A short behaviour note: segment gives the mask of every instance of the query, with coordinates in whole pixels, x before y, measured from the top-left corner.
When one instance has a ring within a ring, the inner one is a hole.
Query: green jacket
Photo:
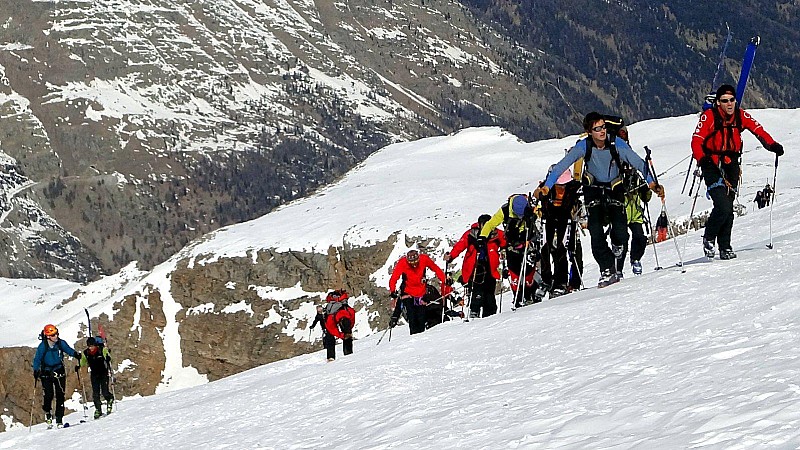
[[[626,193],[625,198],[625,207],[627,218],[627,224],[638,223],[640,224],[644,222],[644,209],[643,202],[648,202],[652,197],[652,192],[645,185],[644,189],[636,189],[631,192]]]

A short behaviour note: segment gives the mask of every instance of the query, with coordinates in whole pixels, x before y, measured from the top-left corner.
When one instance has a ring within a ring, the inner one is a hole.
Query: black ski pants
[[[469,303],[471,315],[479,318],[483,309],[483,317],[487,317],[496,313],[498,308],[495,295],[496,285],[496,280],[490,270],[488,261],[484,260],[477,261],[472,275],[468,283],[469,293]]]
[[[348,355],[353,353],[353,348],[352,325],[348,319],[342,319],[338,324],[339,330],[344,334],[343,345],[343,354]],[[335,350],[336,346],[336,337],[328,332],[323,325],[323,346],[326,350],[326,359],[336,359],[336,354]]]
[[[611,243],[616,246],[623,246],[621,257],[623,260],[627,251],[628,234],[627,217],[621,195],[617,195],[607,186],[597,186],[593,185],[585,188],[584,192],[588,215],[588,228],[591,238],[591,247],[593,256],[599,266],[601,272],[608,270],[616,271],[615,256],[609,245],[604,228],[606,224],[610,225],[610,233]]]
[[[55,417],[57,423],[61,423],[64,413],[64,409],[66,382],[66,376],[64,367],[51,371],[45,371],[40,377],[43,395],[43,402],[42,409],[48,414],[51,410],[53,400],[55,397]]]
[[[421,304],[423,297],[413,297],[403,294],[399,301],[397,301],[393,316],[399,318],[402,311],[409,326],[410,334],[417,334],[425,331],[428,322],[426,306]]]
[[[101,411],[101,395],[108,401],[112,400],[113,397],[109,389],[109,381],[108,370],[103,371],[92,371],[90,375],[93,394],[93,402],[96,410]]]
[[[570,211],[566,208],[552,207],[547,210],[545,218],[545,244],[542,250],[541,271],[542,280],[545,285],[552,287],[566,287],[569,275],[569,265],[567,248],[564,243],[564,239],[570,220]]]
[[[580,290],[582,283],[582,278],[584,270],[583,265],[583,253],[582,244],[578,234],[580,232],[578,229],[579,225],[574,221],[572,221],[569,226],[569,234],[567,244],[567,248],[570,259],[569,286],[571,290]]]
[[[326,331],[324,331],[322,340],[323,346],[326,350],[326,358],[330,360],[335,359],[336,355],[335,353],[336,339],[334,336]]]
[[[644,255],[647,244],[647,238],[644,231],[644,227],[642,223],[635,222],[627,224],[630,231],[631,238],[630,247],[630,261],[639,261]],[[617,271],[620,272],[624,269],[624,258],[619,258],[617,261]]]
[[[704,237],[710,242],[716,242],[719,249],[724,250],[731,249],[731,237],[734,218],[733,206],[736,195],[735,189],[738,185],[740,171],[738,161],[717,166],[708,158],[704,158],[700,164],[704,180],[708,188],[717,185],[707,191],[713,203],[712,211],[706,223]],[[720,179],[727,180],[728,184],[720,183]]]
[[[724,250],[731,249],[731,237],[734,218],[733,203],[734,205],[735,194],[725,186],[712,188],[709,193],[713,202],[713,206],[712,211],[706,223],[704,237],[710,242],[716,242],[720,250]]]

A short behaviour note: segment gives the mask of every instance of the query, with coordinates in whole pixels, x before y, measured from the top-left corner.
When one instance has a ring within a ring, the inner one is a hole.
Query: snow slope
[[[800,110],[753,112],[788,151],[781,161],[775,209],[756,210],[736,219],[733,242],[738,260],[703,262],[699,232],[679,238],[680,249],[686,241],[687,272],[671,267],[679,260],[672,240],[657,245],[660,265],[669,268],[655,272],[652,246],[645,257],[645,274],[601,290],[593,288],[510,313],[507,293],[501,315],[465,323],[448,323],[411,338],[401,326],[377,347],[378,333],[356,340],[355,354],[327,365],[321,352],[267,365],[216,382],[151,397],[124,400],[115,414],[102,420],[59,431],[13,429],[0,436],[0,448],[51,448],[56,439],[60,448],[83,448],[90,438],[94,446],[133,448],[441,448],[796,448],[800,446],[800,353],[796,345],[800,331],[799,289],[800,227],[794,216],[800,206],[798,162]],[[322,247],[350,227],[352,239],[369,239],[394,227],[411,236],[432,232],[455,238],[478,213],[495,209],[507,193],[529,189],[570,140],[520,144],[491,128],[386,148],[336,185],[256,221],[227,228],[186,250],[200,256],[222,248],[234,253],[261,246]],[[654,150],[658,170],[664,170],[686,156],[694,116],[636,123],[631,130],[635,150],[646,143]],[[745,157],[743,201],[747,203],[772,174],[772,155],[750,142]],[[668,206],[673,215],[687,214],[691,203],[678,195],[685,163],[661,177],[668,190]],[[304,236],[301,217],[310,210],[330,218],[329,235]],[[298,233],[248,242],[246,230],[272,229],[271,222]],[[419,200],[409,207],[365,203],[370,198],[392,202],[401,191]],[[485,172],[488,187],[476,190],[470,182]],[[775,248],[767,250],[771,213]],[[396,170],[387,173],[372,166],[379,162]],[[518,164],[498,169],[497,163],[512,160]],[[587,267],[587,279],[593,279],[597,270]],[[421,179],[434,173],[437,183]],[[711,205],[699,199],[699,210]],[[456,177],[453,167],[466,171]],[[80,413],[68,418],[77,423]]]

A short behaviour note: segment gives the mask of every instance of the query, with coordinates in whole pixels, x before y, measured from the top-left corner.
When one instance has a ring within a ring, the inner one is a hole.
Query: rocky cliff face
[[[251,256],[239,258],[224,258],[201,264],[188,259],[180,260],[170,274],[167,292],[162,292],[160,287],[143,282],[136,293],[123,296],[113,306],[113,317],[106,314],[93,318],[94,327],[101,326],[107,334],[117,373],[117,396],[150,395],[169,386],[176,371],[189,368],[200,377],[211,381],[261,365],[321,349],[321,329],[309,330],[320,297],[333,288],[344,288],[354,295],[350,303],[357,311],[356,337],[367,335],[384,326],[388,320],[387,302],[369,300],[387,298],[385,286],[377,286],[370,276],[383,267],[397,242],[395,237],[371,247],[347,248],[330,248],[326,254],[261,250]],[[0,407],[18,423],[27,423],[30,412],[31,369],[30,364],[35,348],[0,348],[0,394],[5,399]],[[69,369],[68,392],[80,392],[80,387]],[[34,422],[43,421],[38,396],[34,411]],[[78,291],[63,303],[79,300],[84,292]],[[83,336],[73,345],[79,350],[86,348]],[[168,331],[173,322],[177,328],[176,336]]]

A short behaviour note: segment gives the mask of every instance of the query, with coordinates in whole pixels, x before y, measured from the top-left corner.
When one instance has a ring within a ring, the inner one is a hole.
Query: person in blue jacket
[[[552,169],[550,174],[542,185],[533,192],[537,198],[545,197],[556,182],[560,174],[583,157],[583,167],[581,176],[584,186],[584,200],[588,213],[588,228],[590,233],[592,253],[600,268],[601,276],[597,287],[604,287],[619,281],[615,264],[617,258],[624,258],[627,250],[628,234],[626,213],[624,207],[624,189],[620,169],[622,162],[626,162],[643,174],[647,184],[659,197],[664,198],[664,188],[656,184],[646,162],[634,152],[624,140],[616,136],[610,137],[607,132],[606,117],[596,112],[591,112],[584,117],[583,125],[588,136],[578,141]],[[613,250],[609,247],[604,226],[611,225],[610,234]]]
[[[60,339],[58,330],[53,324],[47,324],[40,335],[41,342],[36,351],[33,363],[34,378],[41,381],[43,396],[43,403],[42,408],[45,413],[45,418],[49,429],[52,425],[52,419],[51,408],[53,399],[56,399],[55,416],[57,426],[61,428],[64,409],[66,382],[66,374],[63,360],[64,354],[79,359],[81,355],[64,341]]]

